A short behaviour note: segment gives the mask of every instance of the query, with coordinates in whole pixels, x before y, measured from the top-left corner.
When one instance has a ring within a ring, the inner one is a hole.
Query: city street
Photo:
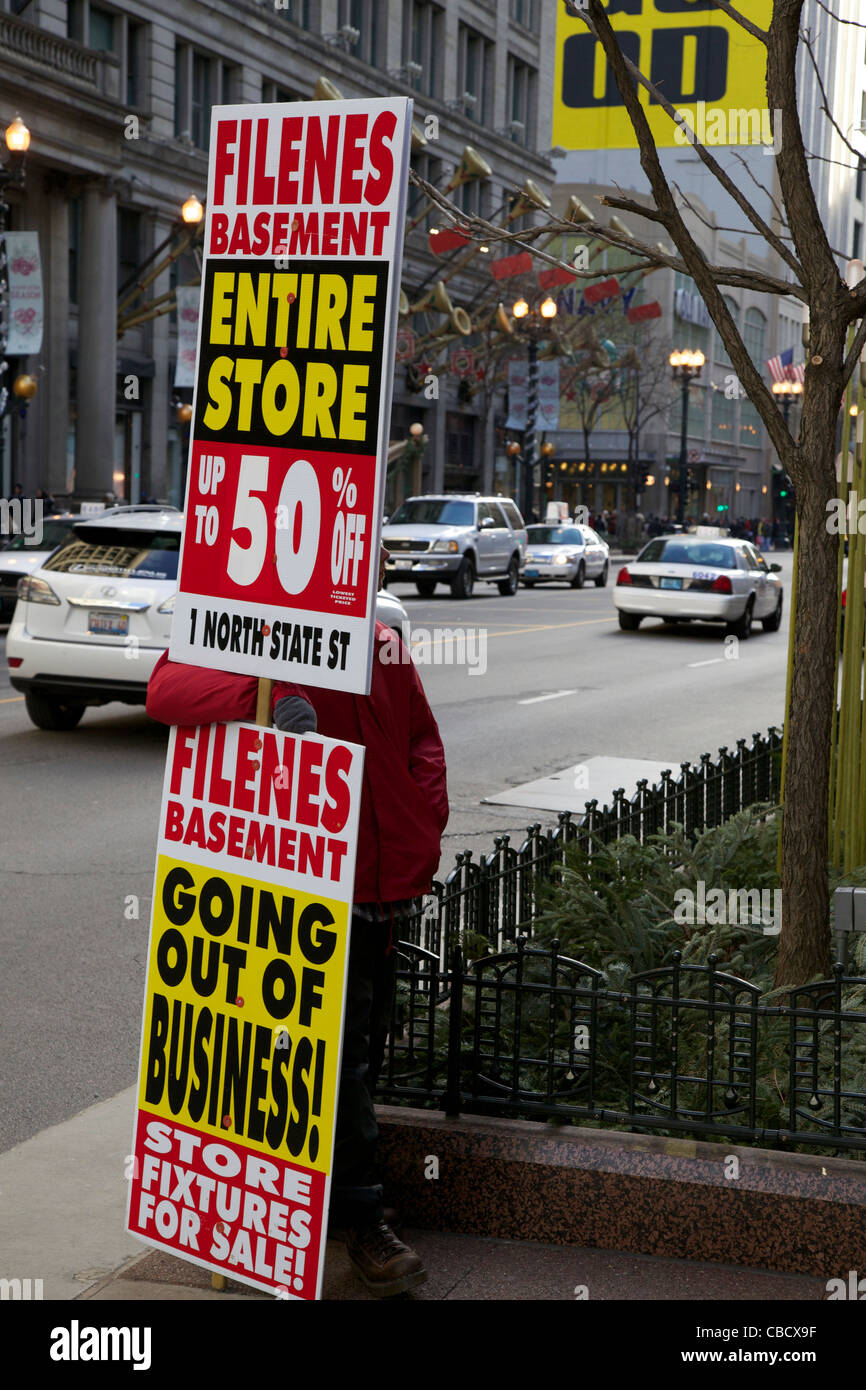
[[[116,704],[88,711],[75,732],[51,734],[32,728],[20,697],[9,687],[4,649],[0,693],[0,743],[6,806],[0,881],[4,911],[5,968],[0,983],[3,1065],[0,1081],[0,1152],[121,1092],[135,1077],[165,732],[141,711]],[[503,599],[493,586],[479,585],[472,600],[420,599],[412,586],[397,584],[391,591],[404,600],[416,634],[432,634],[420,671],[445,742],[452,812],[443,851],[443,874],[463,846],[483,853],[506,830],[518,841],[529,822],[551,824],[555,814],[522,806],[481,805],[483,798],[599,756],[652,759],[673,767],[782,722],[791,554],[771,556],[782,564],[787,614],[780,632],[766,635],[758,625],[729,660],[721,627],[667,627],[650,620],[636,633],[619,632],[610,589],[543,587]],[[448,651],[449,628],[477,634],[467,648],[476,661],[486,639],[486,671],[435,662]],[[591,785],[577,800],[594,795]]]

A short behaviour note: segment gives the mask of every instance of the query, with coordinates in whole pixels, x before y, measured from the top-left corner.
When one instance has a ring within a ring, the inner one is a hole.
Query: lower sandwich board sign
[[[362,747],[309,734],[298,737],[243,723],[171,729],[158,840],[127,1223],[128,1232],[189,1261],[284,1298],[306,1300],[320,1297],[328,1213],[363,756]]]

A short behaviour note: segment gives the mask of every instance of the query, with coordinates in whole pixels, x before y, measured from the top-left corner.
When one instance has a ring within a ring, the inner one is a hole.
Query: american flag
[[[773,381],[782,382],[786,380],[796,380],[803,384],[805,373],[804,364],[794,365],[793,360],[794,350],[793,347],[767,361],[767,366]]]

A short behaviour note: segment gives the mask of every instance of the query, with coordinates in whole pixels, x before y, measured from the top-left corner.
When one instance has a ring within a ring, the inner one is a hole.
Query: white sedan
[[[70,730],[78,724],[86,707],[116,701],[136,705],[145,704],[147,683],[158,658],[169,644],[184,515],[175,509],[149,506],[112,509],[92,519],[76,521],[66,543],[18,583],[18,598],[7,640],[7,657],[11,686],[24,694],[29,717],[37,727],[48,730]],[[377,616],[401,635],[407,631],[408,615],[400,601],[386,594],[377,599]]]
[[[727,632],[743,640],[749,637],[753,621],[760,621],[765,631],[777,631],[782,623],[783,591],[778,575],[781,565],[767,563],[748,541],[724,537],[707,537],[684,534],[653,538],[633,561],[619,572],[613,594],[621,629],[634,632],[645,617],[656,617],[670,623],[693,621],[723,623]]]
[[[532,525],[527,528],[527,546],[521,578],[527,588],[543,582],[567,582],[574,588],[582,588],[587,579],[592,579],[598,588],[606,586],[609,569],[609,547],[590,527],[576,524],[555,524],[551,525]]]

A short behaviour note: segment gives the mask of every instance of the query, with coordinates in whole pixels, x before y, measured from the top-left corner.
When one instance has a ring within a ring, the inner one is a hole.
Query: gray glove
[[[315,710],[307,700],[299,696],[291,696],[280,699],[274,707],[273,718],[274,726],[282,732],[301,734],[308,732],[315,732],[317,728],[317,720]]]

